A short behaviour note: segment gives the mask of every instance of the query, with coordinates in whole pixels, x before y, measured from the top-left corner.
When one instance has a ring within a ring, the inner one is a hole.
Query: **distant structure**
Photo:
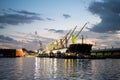
[[[22,49],[0,49],[0,57],[20,57],[25,56],[25,55]]]
[[[91,56],[95,57],[93,56],[96,55],[101,55],[102,57],[107,58],[120,58],[120,48],[112,48],[106,49],[107,48],[103,49],[93,50],[90,52],[93,54],[95,54]]]
[[[39,46],[38,53],[42,53],[43,49],[42,41],[39,40],[39,35],[38,37],[37,31],[35,31],[36,39],[38,40],[39,44]]]

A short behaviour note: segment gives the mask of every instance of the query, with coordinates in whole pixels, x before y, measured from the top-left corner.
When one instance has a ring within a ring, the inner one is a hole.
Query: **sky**
[[[39,40],[41,41],[44,46],[44,47],[49,43],[53,41],[61,39],[69,30],[75,28],[73,27],[77,26],[75,33],[77,33],[82,27],[86,22],[89,22],[83,30],[77,39],[78,43],[81,42],[81,35],[83,35],[85,40],[83,42],[93,44],[93,48],[109,48],[113,47],[117,48],[120,47],[120,1],[118,0],[0,0],[0,48],[23,48],[23,47],[30,50],[34,50],[39,48]],[[35,32],[37,33],[35,36]]]

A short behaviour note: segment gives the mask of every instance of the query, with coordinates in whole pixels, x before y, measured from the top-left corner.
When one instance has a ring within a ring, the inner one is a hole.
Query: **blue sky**
[[[116,47],[120,47],[114,43],[116,42],[119,43],[119,41],[117,41],[119,38],[119,31],[120,29],[118,25],[116,28],[116,29],[112,27],[108,27],[103,28],[110,19],[112,19],[114,18],[109,16],[108,14],[109,20],[107,19],[103,16],[105,13],[98,11],[97,10],[104,8],[107,9],[107,7],[103,6],[99,6],[97,5],[107,3],[108,7],[112,0],[106,0],[106,2],[99,0],[0,0],[0,36],[1,34],[0,39],[0,46],[6,48],[16,48],[25,47],[28,49],[33,49],[33,47],[28,47],[30,46],[34,46],[34,49],[37,49],[38,47],[37,41],[35,35],[35,31],[37,31],[38,36],[39,34],[39,39],[43,42],[44,46],[49,42],[50,42],[54,39],[58,39],[57,40],[64,36],[67,31],[74,28],[77,24],[78,27],[76,31],[79,31],[82,26],[87,22],[90,22],[87,26],[82,33],[83,34],[86,36],[87,35],[86,43],[87,42],[89,42],[95,44],[94,42],[105,45],[105,47],[108,46],[108,43],[103,40],[103,38],[106,38],[106,40],[110,39],[111,44],[109,45],[115,45]],[[12,42],[13,43],[9,43],[11,42],[6,39],[10,38]],[[118,21],[117,23],[119,23],[119,19],[116,18],[114,19]],[[111,40],[113,37],[114,39],[115,40]],[[117,8],[115,7],[113,8],[116,8],[112,10],[114,10]],[[96,8],[96,9],[94,8],[95,6]],[[113,27],[114,23],[113,25],[111,24]],[[115,0],[118,1],[120,0]],[[103,46],[98,46],[101,47]],[[104,37],[103,35],[104,33]],[[19,43],[19,47],[18,45]]]

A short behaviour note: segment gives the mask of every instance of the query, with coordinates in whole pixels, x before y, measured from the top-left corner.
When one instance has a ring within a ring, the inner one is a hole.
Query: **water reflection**
[[[29,80],[35,76],[33,76],[34,72],[34,63],[33,65],[34,61],[35,63],[34,58],[26,59],[28,58],[1,58],[0,61],[0,80]]]
[[[120,62],[119,58],[118,60],[112,59],[94,60],[84,59],[64,59],[48,58],[36,58],[35,61],[35,75],[34,75],[36,80],[39,79],[37,80],[41,79],[45,80],[49,79],[56,80],[54,79],[61,80],[65,79],[70,80],[68,79],[72,80],[74,79],[77,80],[75,79],[81,80],[79,79],[88,80],[120,80],[120,65],[119,60]]]
[[[0,80],[120,80],[120,59],[103,59],[99,60],[81,59],[65,59],[47,58],[0,58]]]
[[[56,68],[57,64],[57,60],[56,62],[57,59],[41,58],[43,59],[37,58],[35,60],[35,79],[38,78],[43,77],[41,78],[46,78],[46,77],[50,78],[51,77],[55,78],[57,74],[55,74],[57,70],[57,66]],[[53,74],[54,74],[54,75],[53,76]]]
[[[35,61],[35,79],[46,78],[62,78],[60,77],[65,78],[69,78],[67,77],[71,78],[69,77],[73,78],[77,78],[78,76],[79,80],[81,77],[82,79],[86,78],[90,78],[91,74],[90,63],[91,65],[90,60],[86,60],[74,59],[64,59],[48,58],[36,58]]]
[[[100,80],[120,80],[120,70],[119,72],[120,68],[120,61],[119,63],[120,60],[118,59],[108,59],[104,60],[92,60],[92,67],[91,65],[92,69],[93,73],[94,73],[93,76],[95,79]]]

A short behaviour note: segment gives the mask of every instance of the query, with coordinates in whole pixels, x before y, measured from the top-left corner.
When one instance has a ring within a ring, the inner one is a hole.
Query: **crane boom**
[[[77,27],[76,25],[75,27],[71,33],[67,40],[69,40]]]
[[[88,23],[89,22],[85,23],[83,27],[81,29],[77,34],[75,37],[73,33],[72,35],[72,43],[74,44],[76,42],[76,38],[77,38],[84,28]],[[83,42],[83,41],[82,40],[82,42]]]
[[[89,22],[85,23],[83,27],[81,29],[77,34],[75,37],[76,38],[77,38],[84,28],[88,23]]]
[[[64,36],[63,41],[64,42],[66,37],[70,34],[71,30],[69,30],[69,32]]]
[[[63,44],[65,40],[65,47],[67,47],[68,44],[68,42],[77,27],[76,25],[75,28],[73,30],[69,30],[69,32],[65,36],[63,40],[62,39],[60,39],[60,47],[64,46]],[[71,35],[70,32],[71,32]],[[68,35],[69,35],[69,38]],[[72,32],[71,31],[72,31]],[[69,34],[70,34],[70,35]],[[67,37],[68,37],[68,38]]]

